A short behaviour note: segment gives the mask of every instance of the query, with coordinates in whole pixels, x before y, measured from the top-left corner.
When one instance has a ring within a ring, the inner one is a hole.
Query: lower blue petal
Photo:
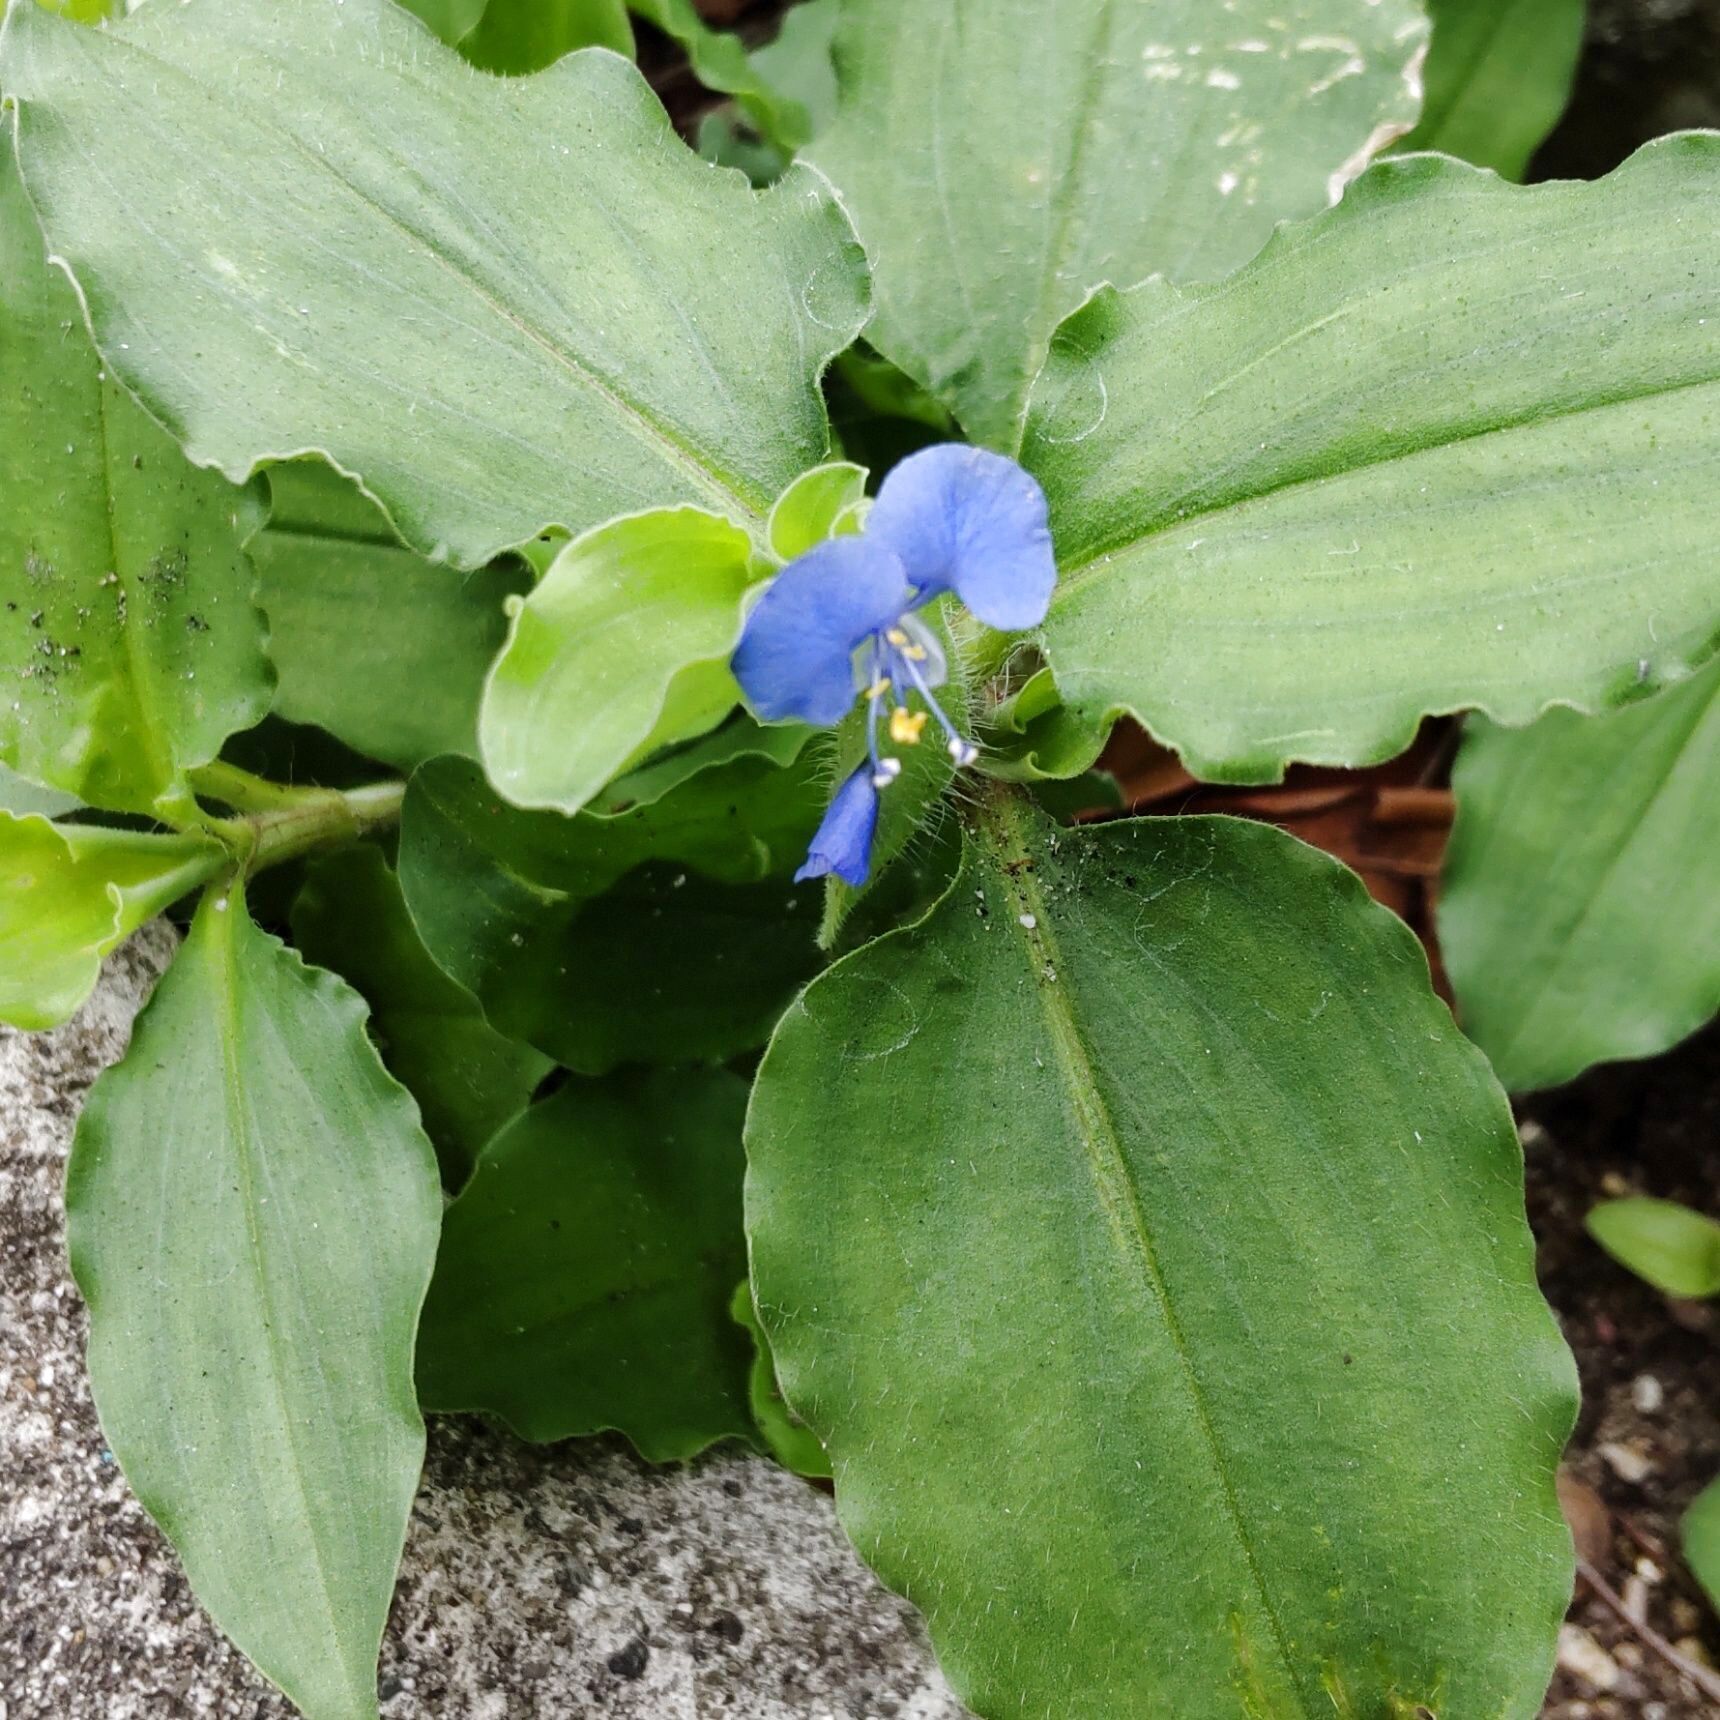
[[[865,524],[865,536],[893,550],[923,599],[952,590],[975,616],[991,627],[1011,631],[1037,626],[1046,613],[1056,578],[1047,504],[1039,484],[1015,461],[983,449],[953,443],[928,447],[901,461],[886,477]]]
[[[866,882],[879,809],[879,793],[874,784],[869,762],[854,770],[837,791],[810,846],[806,861],[794,876],[797,882],[833,873],[855,888]]]
[[[816,726],[833,726],[855,702],[853,653],[868,636],[896,622],[909,599],[907,575],[890,548],[865,536],[847,536],[822,543],[787,564],[749,614],[731,667],[756,715],[766,722],[794,718]]]

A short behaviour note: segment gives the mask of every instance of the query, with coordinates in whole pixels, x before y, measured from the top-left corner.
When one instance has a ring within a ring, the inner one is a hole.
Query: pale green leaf
[[[1453,774],[1458,809],[1439,899],[1438,934],[1465,1028],[1488,1053],[1509,1089],[1527,1090],[1568,1080],[1596,1061],[1658,1054],[1720,1011],[1720,662],[1656,698],[1599,719],[1555,710],[1527,729],[1508,730],[1472,719]]]
[[[432,1267],[441,1204],[433,1156],[410,1099],[387,1075],[365,1036],[363,1003],[340,980],[310,968],[253,925],[239,892],[206,894],[187,943],[137,1023],[129,1055],[97,1081],[79,1123],[66,1189],[72,1269],[91,1310],[89,1371],[105,1435],[139,1499],[176,1546],[200,1602],[235,1642],[313,1720],[376,1720],[375,1660],[424,1448],[411,1371],[413,1335]]]
[[[1030,385],[1058,325],[1103,281],[1126,287],[1158,271],[1178,280],[1220,278],[1254,255],[1279,220],[1320,209],[1373,150],[1414,123],[1425,19],[1414,0],[1162,0],[1149,4],[1075,0],[848,0],[835,47],[841,110],[810,153],[841,188],[874,264],[879,308],[867,338],[950,405],[973,439],[1014,450]]]
[[[722,1070],[680,1070],[624,1073],[601,1082],[571,1081],[504,1130],[485,1150],[466,1188],[449,1208],[417,1350],[419,1399],[426,1410],[492,1412],[525,1438],[544,1441],[618,1429],[652,1462],[683,1460],[722,1438],[753,1434],[747,1403],[748,1344],[728,1313],[733,1281],[746,1268],[741,1205],[746,1084]]]
[[[735,708],[741,695],[728,666],[742,623],[742,599],[750,580],[751,543],[745,531],[723,519],[687,506],[618,519],[578,537],[561,552],[534,591],[514,605],[506,641],[485,686],[479,722],[480,749],[490,781],[515,805],[576,813],[614,777],[654,748],[704,733]]]
[[[66,813],[78,809],[82,804],[76,797],[57,790],[43,787],[19,775],[6,766],[0,763],[0,810],[19,816],[37,814],[49,818],[57,818]]]
[[[684,500],[751,520],[828,445],[816,380],[826,361],[852,339],[865,315],[864,261],[830,188],[802,169],[760,195],[687,152],[637,70],[605,50],[571,55],[535,78],[503,80],[471,68],[389,0],[347,0],[337,8],[256,0],[194,0],[141,11],[104,32],[79,31],[32,8],[12,9],[0,49],[27,182],[53,244],[81,283],[102,353],[198,460],[243,477],[261,461],[319,449],[382,501],[409,546],[471,567],[555,524],[579,531],[624,512]]]
[[[772,555],[784,564],[836,534],[859,530],[859,512],[865,496],[866,468],[843,460],[811,469],[786,489],[773,506],[767,525],[767,544]]]
[[[260,521],[259,496],[190,466],[172,443],[107,376],[85,331],[77,295],[61,272],[49,266],[8,145],[0,148],[0,590],[0,763],[95,806],[143,812],[188,804],[184,770],[212,759],[228,735],[255,722],[268,706],[270,684],[259,615],[252,603],[253,571],[239,546]],[[25,8],[45,29],[86,44],[99,35]]]
[[[404,904],[396,878],[375,846],[365,843],[321,859],[311,869],[291,911],[294,940],[307,960],[339,973],[361,993],[371,1009],[370,1028],[388,1068],[416,1098],[426,1132],[437,1152],[446,1184],[458,1189],[487,1141],[526,1107],[536,1086],[553,1067],[546,1056],[519,1042],[505,1038],[488,1025],[475,998],[443,973],[424,948]]]
[[[84,1002],[95,985],[103,957],[140,926],[213,875],[226,861],[225,849],[205,836],[154,834],[51,822],[45,817],[0,811],[0,1020],[27,1030],[47,1029],[65,1020]]]
[[[1587,1215],[1587,1228],[1606,1251],[1631,1271],[1671,1297],[1698,1298],[1720,1295],[1720,1223],[1679,1203],[1639,1196],[1601,1202]]]
[[[1720,1479],[1704,1489],[1686,1513],[1680,1528],[1685,1556],[1690,1567],[1716,1607],[1720,1609]]]
[[[249,545],[269,626],[269,650],[278,675],[274,709],[282,718],[323,728],[357,751],[407,770],[438,753],[477,753],[477,715],[483,684],[506,633],[505,601],[529,585],[527,564],[512,556],[466,575],[418,556],[398,543],[384,516],[354,487],[325,468],[278,466],[269,475],[275,501],[268,526]]]
[[[1220,287],[1103,293],[1066,325],[1037,387],[1025,458],[1047,488],[1062,575],[1042,637],[1064,699],[1096,739],[1116,713],[1131,711],[1208,780],[1275,781],[1290,760],[1356,766],[1403,750],[1423,714],[1477,705],[1507,723],[1526,723],[1555,701],[1597,710],[1679,677],[1720,638],[1720,592],[1710,548],[1720,516],[1720,342],[1699,332],[1720,322],[1720,227],[1699,214],[1720,192],[1720,138],[1692,133],[1651,144],[1602,182],[1520,188],[1438,156],[1407,157],[1372,168],[1331,213],[1283,231],[1255,262]]]
[[[710,767],[606,817],[521,811],[499,799],[475,765],[454,758],[435,761],[414,773],[401,824],[400,880],[412,918],[437,965],[478,998],[493,1025],[582,1073],[600,1074],[624,1061],[673,1062],[722,1059],[759,1045],[815,962],[819,889],[781,881],[799,864],[823,808],[824,774],[811,760],[780,767],[769,757],[743,751],[724,761],[714,748]]]
[[[1511,179],[1522,179],[1532,156],[1562,114],[1568,100],[1583,41],[1587,10],[1585,0],[1428,0],[1434,30],[1424,76],[1425,94],[1421,119],[1401,147],[1405,150],[1437,150],[1492,169]]]
[[[1575,1411],[1575,1373],[1535,1284],[1518,1146],[1502,1092],[1431,991],[1417,942],[1337,864],[1266,826],[1230,819],[1144,819],[1061,832],[1001,789],[979,810],[962,875],[928,919],[844,958],[814,982],[782,1022],[757,1077],[748,1126],[748,1221],[755,1293],[786,1397],[829,1450],[843,1523],[863,1556],[922,1609],[955,1691],[987,1720],[1176,1720],[1442,1716],[1529,1720],[1543,1693],[1571,1580],[1571,1547],[1553,1496],[1554,1465]]]

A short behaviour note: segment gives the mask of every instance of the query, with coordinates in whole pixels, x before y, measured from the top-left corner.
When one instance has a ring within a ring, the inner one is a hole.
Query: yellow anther
[[[892,627],[886,631],[885,636],[888,643],[899,648],[909,645],[910,637],[906,631],[898,627]]]
[[[924,661],[928,656],[928,651],[923,645],[913,644],[904,648],[903,655],[911,661]]]
[[[889,678],[880,676],[867,688],[864,696],[869,699],[880,698],[890,691],[891,685]]]
[[[898,745],[919,745],[921,732],[927,721],[928,714],[923,711],[915,713],[899,706],[891,713],[889,731],[892,742]]]

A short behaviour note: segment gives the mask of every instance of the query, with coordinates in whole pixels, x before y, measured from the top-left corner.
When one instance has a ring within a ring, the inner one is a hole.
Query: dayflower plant
[[[948,681],[947,656],[935,631],[916,612],[952,593],[981,623],[1006,632],[1035,627],[1045,616],[1056,578],[1045,496],[1037,482],[1008,457],[960,444],[940,444],[907,457],[887,475],[860,535],[830,539],[791,561],[771,584],[749,616],[733,661],[734,674],[759,718],[834,726],[860,698],[866,705],[867,758],[839,785],[796,880],[832,874],[857,887],[867,880],[881,792],[901,774],[901,760],[881,746],[881,729],[894,747],[919,745],[928,720],[935,721],[957,768],[974,765],[979,752],[939,702],[935,691]]]

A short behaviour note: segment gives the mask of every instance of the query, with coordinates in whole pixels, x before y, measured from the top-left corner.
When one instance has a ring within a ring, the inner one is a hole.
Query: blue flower
[[[911,455],[887,475],[860,535],[829,539],[787,564],[752,610],[734,656],[732,668],[755,713],[765,721],[795,719],[820,726],[836,725],[861,698],[867,705],[868,760],[839,787],[797,879],[832,873],[857,886],[867,877],[880,793],[901,773],[900,760],[880,749],[881,726],[896,747],[917,745],[927,720],[935,718],[957,767],[974,764],[978,751],[944,712],[933,693],[948,677],[939,638],[913,611],[951,592],[983,623],[1005,631],[1033,627],[1044,618],[1056,577],[1045,498],[1037,483],[1011,459],[966,445],[944,444]]]

